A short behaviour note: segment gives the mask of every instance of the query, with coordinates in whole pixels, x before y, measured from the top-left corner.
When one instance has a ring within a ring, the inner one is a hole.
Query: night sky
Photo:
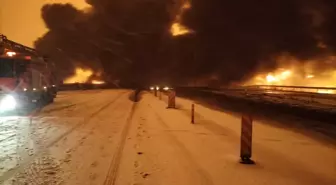
[[[6,35],[10,38],[25,45],[32,47],[35,40],[39,37],[43,35],[47,30],[43,21],[41,17],[41,9],[45,3],[65,3],[70,2],[78,8],[82,9],[88,7],[84,0],[0,0],[0,32]]]

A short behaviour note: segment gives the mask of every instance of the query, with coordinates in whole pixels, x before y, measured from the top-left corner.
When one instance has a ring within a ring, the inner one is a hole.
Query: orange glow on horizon
[[[90,83],[100,85],[102,84],[105,84],[105,82],[100,80],[92,80],[92,82]]]
[[[279,65],[281,68],[268,72],[257,72],[254,77],[242,84],[243,85],[269,85],[292,86],[296,86],[319,87],[327,87],[336,88],[336,61],[334,56],[327,57],[326,59],[320,59],[305,61],[299,61],[295,58],[286,56],[286,57],[281,56],[279,60]],[[324,90],[322,89],[317,91],[317,93],[326,94],[335,94],[336,92],[333,90]],[[332,61],[328,64],[323,61]],[[321,64],[326,65],[321,69]]]

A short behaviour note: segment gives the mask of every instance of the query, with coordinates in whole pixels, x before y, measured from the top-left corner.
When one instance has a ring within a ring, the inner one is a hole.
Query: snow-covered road
[[[0,184],[28,184],[45,185],[61,184],[72,185],[76,184],[109,185],[179,185],[246,184],[257,185],[262,184],[291,185],[298,184],[311,185],[319,184],[336,185],[336,148],[335,143],[319,139],[287,127],[280,127],[268,121],[256,121],[254,125],[253,146],[253,155],[256,165],[248,166],[239,163],[240,125],[240,116],[210,109],[196,103],[196,124],[190,124],[190,106],[193,101],[179,98],[177,100],[178,109],[166,109],[166,97],[161,100],[148,93],[143,93],[141,101],[137,103],[130,101],[131,90],[96,90],[88,91],[61,92],[57,98],[56,102],[44,108],[39,112],[30,117],[4,117],[0,119]]]

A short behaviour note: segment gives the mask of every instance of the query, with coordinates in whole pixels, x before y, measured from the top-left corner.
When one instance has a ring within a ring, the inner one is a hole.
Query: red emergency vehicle
[[[57,93],[56,80],[53,70],[53,65],[44,57],[38,54],[36,50],[22,45],[8,39],[5,35],[0,34],[0,113],[16,110],[28,107],[35,104],[40,105],[53,101]]]

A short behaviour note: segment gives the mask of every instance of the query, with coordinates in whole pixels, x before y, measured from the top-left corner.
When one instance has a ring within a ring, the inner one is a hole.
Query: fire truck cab
[[[7,39],[6,36],[0,34],[0,114],[5,112],[25,109],[31,107],[30,105],[42,105],[53,101],[57,93],[57,90],[55,77],[52,71],[52,65],[47,61],[45,57],[40,56],[37,51],[33,49]]]

